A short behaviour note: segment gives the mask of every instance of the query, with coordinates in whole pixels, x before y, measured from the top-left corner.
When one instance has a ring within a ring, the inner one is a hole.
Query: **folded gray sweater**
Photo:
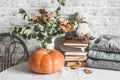
[[[114,53],[106,52],[101,51],[89,50],[88,55],[88,57],[95,59],[108,60],[116,61],[120,61],[120,52],[119,54],[117,53],[118,54]]]
[[[120,36],[106,35],[100,35],[102,36],[98,36],[100,37],[96,39],[95,42],[89,45],[89,49],[92,50],[106,51],[109,52],[120,52]]]
[[[88,67],[98,68],[101,69],[105,69],[116,70],[120,70],[120,62],[110,61],[100,60],[96,60],[88,58],[86,62],[87,62]]]

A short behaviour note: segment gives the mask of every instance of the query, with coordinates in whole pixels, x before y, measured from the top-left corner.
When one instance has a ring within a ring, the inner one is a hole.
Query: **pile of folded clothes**
[[[107,35],[103,34],[105,35],[100,35],[95,41],[95,42],[90,44],[89,47],[88,57],[87,61],[87,65],[90,67],[102,69],[107,69],[116,70],[120,70],[120,36]]]

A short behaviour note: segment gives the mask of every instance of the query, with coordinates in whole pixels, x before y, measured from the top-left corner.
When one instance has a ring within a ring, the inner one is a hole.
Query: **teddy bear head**
[[[86,23],[88,19],[87,18],[87,14],[85,10],[81,9],[80,11],[76,13],[76,18],[77,22],[81,22],[79,23],[84,22],[86,21]]]

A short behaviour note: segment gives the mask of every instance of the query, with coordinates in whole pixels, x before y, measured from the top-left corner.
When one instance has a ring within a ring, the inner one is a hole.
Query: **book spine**
[[[73,47],[70,46],[60,45],[60,49],[63,51],[78,51],[85,52],[87,50],[88,46],[75,47],[71,46]]]
[[[75,56],[83,55],[87,55],[87,52],[65,52],[64,55],[67,56],[74,56],[77,55]]]
[[[65,56],[65,61],[86,61],[88,57],[83,55],[78,55],[80,56]]]
[[[87,65],[87,63],[85,62],[80,62],[76,61],[72,62],[71,61],[67,61],[66,63],[65,61],[65,66],[70,67],[74,65],[78,65],[79,62],[79,67],[86,67]]]
[[[87,44],[75,44],[65,43],[62,45],[66,46],[77,47],[87,47],[89,45]]]

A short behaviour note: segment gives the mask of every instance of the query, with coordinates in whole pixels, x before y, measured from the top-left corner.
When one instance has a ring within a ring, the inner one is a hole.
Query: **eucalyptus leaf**
[[[46,48],[46,45],[44,44],[40,45],[43,47],[41,48]]]
[[[39,24],[38,26],[39,28],[43,27],[43,25]]]
[[[77,21],[73,21],[73,24],[76,25],[79,23]]]
[[[28,21],[30,21],[31,23],[32,19],[29,15],[28,17]]]
[[[50,36],[46,38],[47,43],[52,43],[52,37]]]
[[[50,28],[49,33],[51,36],[54,31],[53,29],[52,29],[51,30]]]
[[[31,34],[32,39],[33,38],[37,38],[37,34],[36,33],[32,33],[34,34]]]
[[[27,39],[27,36],[24,34],[21,36],[25,39]]]
[[[63,0],[58,0],[58,1],[61,5],[65,5],[65,2],[67,1]]]
[[[29,39],[31,39],[32,35],[30,34],[26,37]]]
[[[37,36],[39,40],[43,40],[44,39],[44,35],[42,33],[38,33]]]
[[[39,25],[35,25],[34,27],[34,31],[37,32],[41,29],[37,26]]]
[[[26,11],[22,8],[20,8],[18,13],[25,14],[26,14]]]
[[[23,19],[27,19],[25,18],[29,16],[27,14],[26,11],[22,8],[20,8],[18,13],[23,14]]]
[[[20,33],[22,31],[22,27],[19,27],[18,29],[18,33]]]
[[[59,7],[55,10],[56,15],[57,16],[55,17],[60,16],[59,10],[60,11],[61,10],[61,6],[57,6]]]
[[[19,28],[17,27],[16,26],[13,30],[14,33],[19,33]]]
[[[46,25],[46,27],[50,27],[52,25],[48,22]]]
[[[53,28],[58,26],[55,24],[52,25]]]
[[[31,29],[28,29],[24,30],[23,34],[27,36],[31,34],[32,32],[32,30]]]
[[[38,26],[40,30],[40,31],[44,31],[44,27],[46,27],[40,24]]]

